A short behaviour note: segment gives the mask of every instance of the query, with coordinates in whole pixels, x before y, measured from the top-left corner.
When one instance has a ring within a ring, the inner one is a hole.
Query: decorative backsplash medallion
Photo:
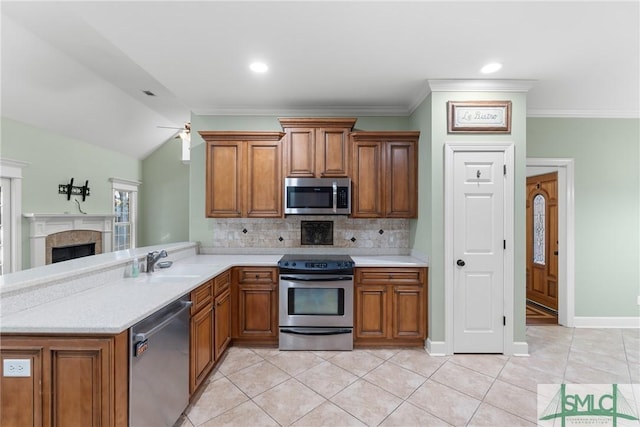
[[[301,245],[333,245],[333,221],[301,221]]]

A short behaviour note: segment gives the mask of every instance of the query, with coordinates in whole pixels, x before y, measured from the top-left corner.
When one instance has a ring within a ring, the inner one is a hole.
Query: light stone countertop
[[[234,266],[276,266],[282,254],[255,255],[249,254],[244,255],[210,254],[208,255],[194,255],[175,260],[173,265],[166,269],[157,269],[153,274],[141,273],[138,278],[119,277],[99,286],[72,292],[60,298],[41,301],[31,296],[35,303],[13,310],[3,310],[0,316],[0,332],[8,333],[118,334],[168,304],[193,290],[206,281]],[[426,267],[427,263],[413,256],[352,256],[357,267]],[[26,293],[44,291],[37,286],[32,286]],[[33,271],[27,274],[30,283],[36,281]],[[63,271],[59,265],[55,270],[55,278]],[[59,283],[54,286],[63,289],[66,283]],[[150,248],[143,248],[140,253],[144,253]],[[3,305],[11,301],[2,301]],[[167,260],[172,260],[171,253]],[[22,297],[27,294],[12,297]]]

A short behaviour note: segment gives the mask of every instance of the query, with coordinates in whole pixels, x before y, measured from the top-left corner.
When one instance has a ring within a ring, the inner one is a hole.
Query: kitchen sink
[[[195,264],[174,264],[170,267],[161,269],[157,269],[152,273],[146,273],[142,272],[135,280],[140,283],[155,283],[159,284],[166,283],[175,283],[186,282],[200,278],[213,276],[220,267],[217,265]]]

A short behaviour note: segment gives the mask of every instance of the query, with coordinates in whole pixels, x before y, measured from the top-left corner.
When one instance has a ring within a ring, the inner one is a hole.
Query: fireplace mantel
[[[30,227],[30,241],[31,267],[36,267],[46,264],[46,237],[51,234],[67,231],[80,230],[84,230],[97,231],[102,233],[102,253],[109,252],[112,250],[112,234],[114,214],[50,214],[26,213],[22,216],[29,221]]]

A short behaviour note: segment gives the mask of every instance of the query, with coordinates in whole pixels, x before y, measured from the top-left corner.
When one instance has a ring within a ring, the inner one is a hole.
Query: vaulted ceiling
[[[640,5],[638,1],[527,1],[406,1],[69,1],[1,1],[2,26],[1,103],[3,116],[142,159],[176,133],[158,126],[181,127],[191,114],[341,115],[408,115],[429,93],[429,79],[513,79],[536,80],[526,99],[528,116],[573,117],[640,117]],[[492,75],[482,75],[479,70],[486,62],[500,61],[504,67]],[[258,75],[249,70],[249,63],[257,59],[268,63],[269,71]]]

